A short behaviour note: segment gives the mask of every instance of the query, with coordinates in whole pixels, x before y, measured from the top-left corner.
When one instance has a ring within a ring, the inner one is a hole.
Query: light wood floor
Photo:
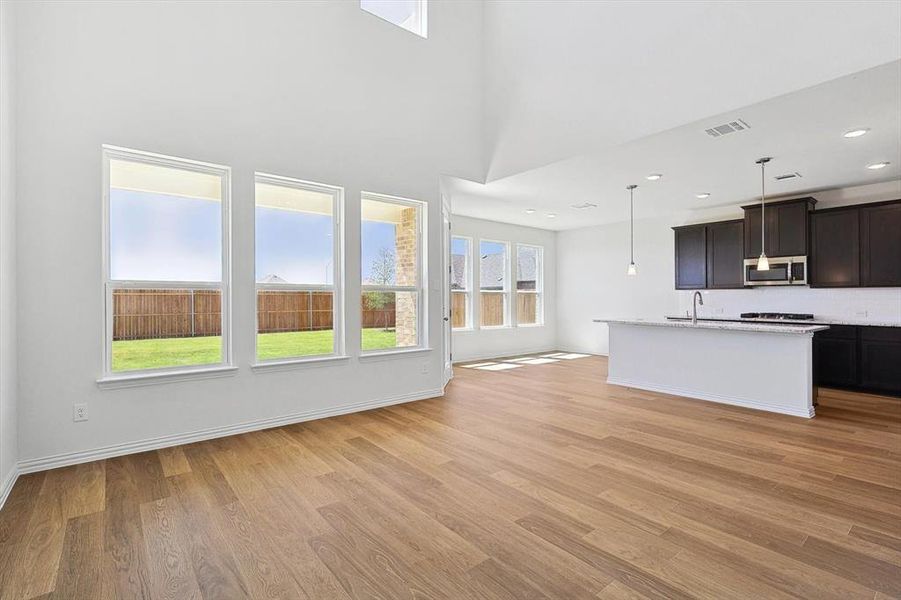
[[[606,360],[595,357],[499,372],[458,368],[447,397],[23,476],[0,514],[0,594],[4,598],[310,598],[590,599],[636,598],[885,598],[901,596],[901,400],[825,391],[815,420],[785,417],[604,385]]]

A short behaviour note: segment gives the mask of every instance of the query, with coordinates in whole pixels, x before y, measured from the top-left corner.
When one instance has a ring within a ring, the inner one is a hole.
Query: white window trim
[[[545,325],[544,302],[545,298],[544,289],[544,247],[536,244],[525,244],[517,243],[515,248],[516,258],[514,265],[516,269],[516,275],[514,280],[513,289],[513,294],[534,294],[537,296],[536,307],[536,323],[519,324],[517,317],[516,327],[529,328],[542,327]],[[537,250],[536,281],[536,290],[532,291],[520,291],[516,289],[519,279],[519,259],[518,254],[520,248],[531,248]]]
[[[254,195],[254,265],[255,307],[253,331],[254,347],[254,358],[253,369],[263,371],[326,363],[332,360],[340,360],[346,358],[344,314],[344,188],[327,184],[313,182],[282,176],[257,172],[254,178],[254,184],[263,183],[329,194],[333,196],[333,254],[332,285],[282,284],[257,283],[256,278],[256,199]],[[258,357],[258,302],[260,290],[279,291],[329,291],[333,293],[333,349],[332,353],[313,355],[302,355],[261,360]]]
[[[460,290],[451,289],[451,293],[465,293],[465,324],[461,327],[452,327],[452,332],[472,331],[474,327],[473,322],[473,256],[474,238],[466,236],[453,235],[451,242],[458,239],[465,241],[467,248],[464,270],[464,289]]]
[[[232,341],[231,286],[231,167],[108,145],[102,145],[102,287],[104,298],[102,305],[103,327],[102,362],[102,376],[96,381],[103,388],[128,386],[129,382],[145,384],[184,379],[205,378],[215,374],[230,374],[234,372]],[[112,280],[111,276],[110,237],[110,161],[116,159],[143,163],[220,176],[222,184],[221,197],[221,245],[221,282],[159,281]],[[112,366],[113,308],[112,297],[112,288],[219,289],[221,296],[222,361],[217,363],[113,372]]]
[[[424,39],[428,39],[428,0],[417,0],[419,6],[417,13],[418,18],[415,23],[408,26],[401,23],[396,23],[374,12],[369,11],[360,4],[360,9],[364,12],[399,27],[404,30],[414,34]]]
[[[499,240],[484,238],[479,238],[479,271],[480,275],[479,288],[479,293],[498,294],[502,294],[504,299],[504,317],[503,324],[494,326],[485,326],[481,324],[481,309],[479,317],[479,329],[493,330],[500,329],[508,329],[514,326],[513,319],[515,316],[515,311],[511,311],[511,297],[512,251],[513,244],[508,241]],[[501,244],[505,247],[503,290],[483,290],[481,279],[481,265],[482,255],[481,246],[482,242]]]
[[[373,356],[394,354],[398,355],[409,354],[419,351],[431,350],[428,341],[428,315],[427,280],[428,246],[426,222],[428,206],[426,202],[371,192],[363,191],[361,195],[361,201],[370,200],[417,208],[417,242],[416,265],[417,286],[391,286],[362,284],[362,263],[360,272],[361,292],[358,302],[358,314],[362,315],[362,293],[370,291],[380,292],[413,292],[417,294],[417,345],[369,350],[362,350],[362,326],[360,330],[360,358]],[[364,220],[361,213],[359,224],[361,233]],[[362,256],[362,234],[360,251]]]

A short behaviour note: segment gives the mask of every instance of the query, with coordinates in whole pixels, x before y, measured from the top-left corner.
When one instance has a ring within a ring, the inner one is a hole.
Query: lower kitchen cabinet
[[[815,333],[813,345],[813,376],[815,385],[848,389],[879,394],[901,395],[901,327],[888,327],[833,325],[830,329]]]

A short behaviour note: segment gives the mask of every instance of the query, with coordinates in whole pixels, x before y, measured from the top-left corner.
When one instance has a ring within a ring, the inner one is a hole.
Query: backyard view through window
[[[342,193],[340,188],[257,173],[255,184],[257,315],[257,360],[264,361],[341,353],[340,312],[336,308],[340,303],[336,297],[335,281],[340,279],[338,254],[340,250],[340,229],[337,225]]]
[[[365,193],[361,203],[361,257],[362,295],[361,299],[362,345],[364,351],[418,346],[421,340],[420,321],[422,294],[420,289],[422,257],[421,234],[423,228],[421,203]]]
[[[223,335],[223,275],[225,267],[223,214],[228,185],[226,168],[135,152],[106,148],[104,152],[108,175],[108,236],[105,292],[108,320],[106,372],[117,372],[220,364],[225,362]]]
[[[472,243],[469,238],[453,237],[451,244],[451,284],[452,306],[452,328],[459,329],[471,327],[471,247]]]
[[[543,249],[537,246],[517,245],[516,313],[517,325],[540,325],[543,321],[542,291],[543,259]]]
[[[484,241],[480,242],[480,323],[482,327],[493,327],[506,326],[508,322],[507,297],[507,256],[508,246],[505,242]]]

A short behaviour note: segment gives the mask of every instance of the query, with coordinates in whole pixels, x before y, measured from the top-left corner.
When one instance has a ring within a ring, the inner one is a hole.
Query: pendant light
[[[636,266],[634,262],[634,189],[639,186],[632,184],[625,188],[629,190],[630,198],[630,262],[627,269],[627,275],[634,276],[637,274]]]
[[[769,271],[769,262],[765,252],[765,217],[764,213],[765,209],[765,166],[771,159],[771,157],[762,157],[755,162],[761,166],[761,253],[756,267],[758,271]]]

